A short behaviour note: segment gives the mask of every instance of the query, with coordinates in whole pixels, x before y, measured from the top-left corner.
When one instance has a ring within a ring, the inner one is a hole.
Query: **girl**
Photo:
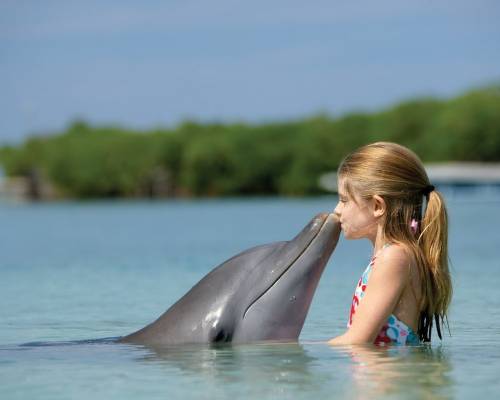
[[[351,344],[374,343],[416,344],[430,341],[433,322],[441,339],[441,326],[445,322],[452,293],[452,288],[447,255],[447,213],[442,195],[431,185],[419,157],[408,149],[395,143],[379,142],[364,146],[347,156],[342,162],[338,170],[339,202],[334,212],[339,218],[344,236],[348,239],[368,238],[373,244],[373,255],[355,290],[346,333],[330,340],[330,344]]]

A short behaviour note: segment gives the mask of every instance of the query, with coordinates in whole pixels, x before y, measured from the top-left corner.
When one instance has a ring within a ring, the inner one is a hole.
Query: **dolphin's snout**
[[[327,212],[320,212],[322,213],[318,213],[314,218],[316,221],[316,219],[319,220],[323,221],[331,214]]]
[[[313,227],[319,226],[323,226],[325,224],[334,224],[339,226],[340,228],[340,222],[338,216],[333,212],[324,212],[317,214],[313,219]]]
[[[340,234],[341,229],[341,225],[338,217],[335,213],[331,212],[323,212],[316,215],[313,219],[310,224],[310,229],[316,239],[323,238],[322,240],[332,240],[335,246],[337,241]]]
[[[311,219],[309,223],[292,241],[304,240],[305,242],[304,248],[308,246],[314,238],[322,232],[325,228],[332,229],[330,228],[336,221],[336,217],[333,213],[325,212],[321,212],[316,215]]]
[[[327,220],[324,224],[331,224],[333,227],[333,232],[335,236],[338,240],[338,236],[340,235],[341,227],[340,221],[338,215],[333,212],[332,212],[328,214]]]
[[[327,219],[329,215],[329,213],[325,212],[321,212],[323,213],[318,213],[312,220],[310,223],[312,228],[316,228],[320,227],[324,224]]]
[[[324,222],[327,219],[331,219],[335,222],[336,220],[338,223],[338,217],[333,211],[331,212],[322,212],[317,214],[317,215],[312,219],[316,221],[316,220]]]

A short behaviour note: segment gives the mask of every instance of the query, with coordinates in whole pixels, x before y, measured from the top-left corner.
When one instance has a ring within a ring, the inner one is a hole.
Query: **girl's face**
[[[354,239],[367,238],[374,241],[377,234],[377,219],[375,216],[375,205],[373,200],[364,200],[354,192],[354,197],[350,196],[345,190],[344,182],[341,178],[338,183],[339,193],[339,202],[335,208],[334,212],[339,218],[345,238],[350,239]]]

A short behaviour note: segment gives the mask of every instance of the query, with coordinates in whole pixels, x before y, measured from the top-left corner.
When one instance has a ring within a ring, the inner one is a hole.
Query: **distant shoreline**
[[[461,187],[466,186],[496,186],[500,187],[500,163],[472,162],[445,162],[441,163],[433,163],[425,164],[426,171],[432,184],[439,186]],[[9,177],[4,175],[0,169],[0,200],[26,201],[31,199],[30,192],[31,183],[27,177]],[[318,184],[321,189],[329,193],[337,193],[337,179],[336,172],[331,172],[322,175],[319,179]],[[63,198],[50,195],[51,188],[46,187],[41,189],[48,194],[44,196],[43,200],[69,200],[72,198]],[[233,196],[216,196],[210,198],[222,198],[231,197]],[[294,197],[292,196],[280,195],[283,197]],[[124,199],[128,197],[123,196],[118,199]]]

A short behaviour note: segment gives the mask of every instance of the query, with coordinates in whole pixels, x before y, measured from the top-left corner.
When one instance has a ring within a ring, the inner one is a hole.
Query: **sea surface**
[[[217,200],[65,202],[42,204],[0,202],[0,399],[211,399],[215,398],[366,399],[382,398],[409,399],[496,398],[500,390],[500,189],[486,188],[451,188],[445,191],[450,217],[449,247],[454,285],[454,295],[449,317],[450,332],[440,341],[435,333],[431,346],[377,348],[373,346],[329,347],[324,341],[344,331],[353,289],[371,254],[370,242],[341,239],[322,277],[298,343],[219,346],[181,346],[156,350],[142,346],[115,343],[110,339],[130,333],[155,319],[214,267],[242,250],[259,244],[291,239],[316,213],[333,210],[337,198],[333,196],[294,199],[272,198],[249,198]]]

